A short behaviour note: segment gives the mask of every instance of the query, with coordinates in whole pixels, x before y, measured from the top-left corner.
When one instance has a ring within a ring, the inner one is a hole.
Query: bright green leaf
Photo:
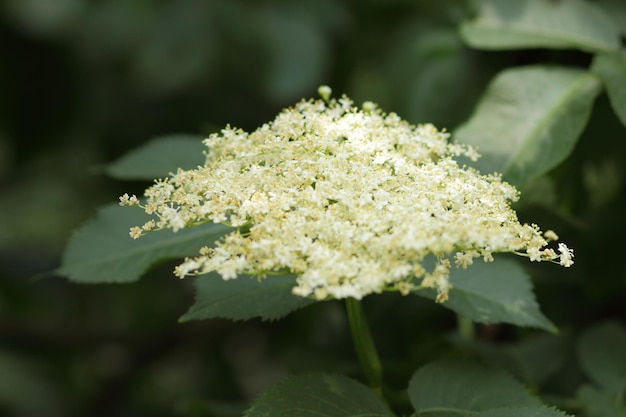
[[[503,174],[504,179],[516,185],[521,185],[555,167],[569,155],[588,120],[593,102],[600,90],[598,78],[587,72],[575,69],[540,66],[530,66],[503,71],[491,82],[471,118],[454,133],[457,141],[477,146],[482,156],[474,165],[484,173],[499,172]]]
[[[477,412],[506,407],[537,407],[541,406],[540,402],[528,393],[520,383],[501,371],[483,367],[473,362],[462,360],[442,360],[425,365],[417,370],[412,377],[409,384],[408,392],[411,403],[420,417],[460,417],[473,415]]]
[[[450,291],[448,300],[441,305],[473,321],[486,324],[497,323],[509,323],[514,325],[535,327],[553,332],[557,331],[555,327],[541,312],[535,299],[530,278],[518,263],[509,259],[497,259],[491,263],[477,261],[466,270],[456,269],[451,270],[450,282],[454,285]],[[431,299],[435,299],[435,292],[431,290],[420,290],[415,293]]]
[[[223,235],[233,229],[222,225],[211,224],[185,229],[175,233],[168,230],[150,233],[135,240],[128,235],[130,227],[144,224],[149,218],[141,209],[134,207],[123,207],[116,205],[109,205],[100,209],[97,216],[77,231],[71,239],[64,253],[61,266],[57,273],[67,277],[72,281],[84,283],[111,283],[134,282],[152,265],[163,260],[193,255],[203,246],[210,246]]]
[[[315,300],[296,296],[291,293],[291,289],[296,285],[294,275],[270,275],[260,281],[253,277],[243,276],[230,280],[224,280],[215,273],[195,278],[196,296],[195,302],[186,314],[181,317],[180,321],[214,318],[225,318],[235,320],[245,320],[257,317],[267,320],[275,320],[283,317],[293,311],[315,302]]]
[[[204,164],[205,160],[204,152],[208,150],[202,142],[203,137],[198,135],[177,134],[159,137],[144,145],[124,155],[109,165],[106,170],[107,174],[115,178],[129,180],[150,180],[167,177],[169,173],[174,173],[178,168],[191,169]]]
[[[460,29],[461,35],[470,46],[483,49],[512,49],[535,48],[577,49],[589,52],[612,51],[619,48],[619,34],[610,17],[599,7],[587,1],[579,0],[556,1],[550,0],[474,0],[477,8],[477,15],[475,19],[462,25]]]
[[[477,414],[473,414],[472,417],[567,417],[568,415],[556,409],[545,407],[526,407],[508,408],[509,407],[482,412]]]
[[[394,416],[373,392],[361,383],[340,375],[316,374],[311,374],[289,378],[264,392],[254,403],[246,413],[244,417],[378,417],[389,417]]]
[[[608,389],[613,392],[621,392],[626,385],[626,329],[622,326],[613,322],[598,325],[586,330],[580,337],[577,348],[579,360],[582,367],[586,374],[597,384]]]
[[[591,70],[600,77],[606,89],[612,108],[622,123],[626,126],[626,51],[623,50],[619,52],[608,54],[598,54],[594,59]]]

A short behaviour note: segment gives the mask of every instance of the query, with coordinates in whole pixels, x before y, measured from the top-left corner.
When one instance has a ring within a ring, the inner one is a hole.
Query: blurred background
[[[273,118],[278,111],[304,97],[315,97],[319,84],[330,84],[336,96],[345,92],[358,103],[368,99],[414,123],[431,122],[450,131],[468,117],[487,83],[500,68],[555,59],[566,64],[588,66],[589,56],[579,53],[534,51],[486,53],[465,48],[457,35],[457,25],[469,12],[464,1],[357,0],[3,0],[0,11],[0,416],[238,416],[258,393],[290,372],[329,369],[350,374],[357,371],[341,304],[332,303],[310,307],[276,323],[212,321],[178,324],[177,320],[194,301],[190,283],[173,278],[171,263],[149,272],[139,283],[130,285],[76,285],[54,276],[66,240],[103,203],[115,202],[124,191],[140,194],[147,184],[117,182],[102,175],[107,163],[154,137],[174,133],[208,134],[228,124],[250,130]],[[538,206],[527,209],[534,221],[563,231],[573,243],[597,249],[592,243],[610,238],[612,230],[626,230],[623,219],[607,224],[624,203],[623,143],[611,152],[597,150],[595,135],[586,133],[570,163],[555,174],[555,178],[570,177],[562,191],[572,216],[585,215],[595,219],[596,240],[585,241],[575,221],[565,220]],[[420,320],[402,324],[402,331],[386,335],[380,348],[391,376],[406,384],[406,361],[418,364],[438,355],[447,342],[434,336],[454,327],[454,315],[428,302],[413,302],[391,295],[368,306],[374,323],[388,323],[412,315]],[[580,286],[582,271],[568,290],[575,301],[591,290],[590,310],[598,316],[624,315],[619,307],[625,269],[617,263],[599,266],[616,277],[601,288]],[[602,96],[594,113],[605,141],[622,140],[623,132]],[[571,319],[572,304],[555,302],[543,310],[560,325]],[[544,300],[564,292],[549,285],[538,289]],[[591,153],[595,161],[589,172],[578,162]],[[585,186],[595,193],[591,203],[579,195]]]

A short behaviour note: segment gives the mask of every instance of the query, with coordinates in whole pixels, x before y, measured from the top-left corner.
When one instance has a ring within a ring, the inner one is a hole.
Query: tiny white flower
[[[491,263],[494,253],[509,252],[528,257],[532,261],[550,261],[569,268],[573,263],[573,251],[563,244],[558,245],[559,256],[546,244],[559,238],[553,231],[542,232],[537,225],[521,225],[510,205],[519,198],[519,192],[495,174],[483,175],[473,169],[459,166],[453,157],[464,156],[475,160],[479,154],[471,147],[449,142],[449,135],[428,124],[413,126],[394,113],[384,114],[374,103],[366,102],[360,110],[346,97],[332,100],[330,87],[320,87],[321,100],[303,101],[279,113],[275,119],[250,134],[230,126],[202,141],[209,148],[204,165],[192,170],[180,170],[146,190],[144,211],[159,216],[158,220],[130,230],[134,239],[146,231],[168,228],[177,231],[186,227],[209,222],[230,224],[235,229],[217,243],[214,249],[203,248],[198,256],[187,259],[176,268],[175,274],[180,277],[216,271],[225,279],[234,279],[240,274],[255,274],[261,279],[268,272],[290,271],[298,275],[295,295],[319,299],[352,297],[359,299],[370,294],[394,289],[406,295],[413,289],[427,287],[437,290],[437,302],[445,302],[450,290],[450,257],[458,268],[470,268],[475,257]],[[122,205],[140,205],[136,197],[126,194],[119,198]],[[439,260],[433,269],[426,268],[424,261],[433,255]]]

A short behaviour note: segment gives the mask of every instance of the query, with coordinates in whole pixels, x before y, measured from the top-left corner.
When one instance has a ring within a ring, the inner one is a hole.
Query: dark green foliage
[[[577,396],[586,412],[592,417],[601,416],[614,417],[623,416],[626,412],[626,329],[620,324],[613,322],[608,322],[597,325],[585,331],[580,337],[577,347],[578,359],[585,374],[592,382],[582,385],[578,391]]]
[[[454,404],[454,416],[493,417],[624,417],[626,290],[622,249],[626,229],[626,119],[624,47],[626,7],[622,0],[487,0],[247,1],[6,0],[0,11],[0,164],[0,416],[187,416],[330,415],[392,416],[380,398],[361,381],[343,310],[337,302],[316,303],[290,295],[292,277],[272,277],[263,284],[244,276],[230,282],[210,275],[181,281],[172,276],[174,262],[219,239],[229,228],[214,225],[129,239],[128,228],[148,220],[140,209],[114,206],[120,193],[140,193],[155,178],[203,163],[201,139],[229,123],[251,131],[324,83],[360,101],[371,100],[415,123],[430,122],[453,131],[453,139],[478,145],[484,157],[476,165],[485,172],[499,171],[523,189],[518,212],[522,220],[555,229],[575,250],[576,264],[570,269],[498,258],[492,266],[479,261],[467,271],[455,271],[449,304],[435,306],[428,297],[371,296],[364,303],[383,362],[384,399],[399,416],[446,415]],[[455,312],[477,321],[473,339],[455,333]],[[130,285],[76,285],[72,282],[135,282]],[[285,375],[322,368],[329,374]],[[73,281],[49,277],[51,269]],[[445,358],[470,355],[470,362]]]
[[[290,378],[273,387],[262,394],[245,414],[246,417],[347,417],[351,416],[370,417],[389,417],[393,415],[377,397],[365,386],[344,376],[327,374],[312,374]]]
[[[139,148],[124,155],[109,165],[106,170],[107,174],[114,178],[128,180],[152,180],[166,177],[171,173],[175,173],[177,169],[192,169],[204,164],[206,158],[205,154],[208,150],[202,143],[203,136],[185,135],[167,135],[156,139]]]
[[[451,310],[478,323],[490,324],[497,323],[508,323],[520,326],[527,326],[541,328],[548,331],[555,332],[556,328],[541,312],[533,294],[529,277],[517,262],[507,259],[499,259],[491,263],[484,263],[479,259],[470,267],[466,270],[452,270],[450,280],[454,288],[450,293],[450,298],[442,306]],[[434,291],[422,290],[415,293],[434,300],[436,295]]]
[[[511,407],[523,407],[540,406],[540,402],[528,393],[526,389],[518,382],[503,372],[484,368],[475,363],[463,360],[444,360],[428,364],[417,370],[410,380],[408,391],[412,404],[420,416],[437,417],[469,416],[479,412]],[[509,415],[503,411],[502,416]]]
[[[224,280],[215,273],[195,279],[196,295],[195,303],[186,314],[181,317],[180,321],[214,318],[227,318],[233,320],[246,320],[258,317],[264,320],[274,320],[279,319],[294,311],[312,303],[316,300],[294,296],[290,291],[295,285],[295,275],[271,275],[261,280],[253,277],[243,276],[233,280]]]
[[[72,238],[64,254],[61,267],[57,272],[76,282],[90,283],[135,282],[151,266],[160,261],[196,254],[201,247],[212,244],[233,228],[220,225],[209,224],[182,230],[176,233],[169,231],[159,234],[153,233],[136,240],[130,239],[128,232],[130,227],[144,224],[150,218],[140,209],[111,205],[100,209],[98,216],[80,229]]]

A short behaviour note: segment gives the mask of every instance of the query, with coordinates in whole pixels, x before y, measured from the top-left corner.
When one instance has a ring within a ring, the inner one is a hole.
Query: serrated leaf
[[[591,69],[596,74],[600,77],[605,87],[612,107],[622,124],[626,126],[626,50],[614,53],[608,54],[599,54],[595,56]]]
[[[490,49],[554,48],[559,49],[578,49],[589,52],[612,51],[619,48],[619,34],[610,17],[599,7],[589,2],[581,0],[555,1],[549,0],[474,0],[478,14],[473,20],[461,25],[460,32],[467,44],[475,48]]]
[[[556,328],[541,312],[535,299],[530,278],[518,263],[509,259],[497,259],[489,264],[478,260],[466,270],[458,269],[452,269],[450,277],[450,281],[453,286],[449,294],[449,299],[440,305],[453,311],[473,321],[486,324],[499,323],[508,323],[520,326],[536,327],[552,332],[557,332]],[[435,300],[436,293],[431,290],[417,290],[415,294]]]
[[[206,147],[202,142],[203,137],[198,135],[177,134],[158,137],[138,148],[129,152],[110,164],[106,169],[107,174],[117,179],[134,180],[150,180],[167,177],[170,172],[176,172],[177,168],[192,169],[204,164]]]
[[[473,417],[567,417],[569,415],[553,408],[543,407],[518,407],[514,408],[503,408],[481,412],[477,414],[473,414]]]
[[[340,375],[318,374],[309,374],[290,378],[267,390],[257,399],[246,413],[244,417],[378,417],[392,417],[393,415],[373,392],[361,383]]]
[[[473,415],[477,412],[506,407],[537,407],[542,405],[539,401],[528,393],[522,385],[502,371],[486,368],[476,363],[464,360],[453,360],[449,359],[435,362],[426,365],[417,370],[411,378],[408,389],[408,393],[411,403],[420,417],[460,417]]]
[[[186,314],[179,318],[181,322],[192,320],[214,318],[225,318],[233,320],[245,320],[257,317],[267,320],[275,320],[283,317],[291,312],[304,307],[315,302],[315,300],[292,295],[291,290],[296,284],[294,275],[270,275],[260,281],[253,277],[243,276],[230,280],[223,280],[218,274],[209,274],[195,279],[196,295],[195,302]]]
[[[64,252],[61,266],[56,272],[72,281],[84,283],[123,283],[136,281],[151,265],[163,260],[193,255],[203,246],[210,246],[223,235],[233,229],[222,225],[210,224],[182,230],[176,233],[167,230],[148,234],[135,240],[128,235],[130,227],[144,224],[150,218],[141,209],[133,207],[123,207],[111,204],[98,210],[97,216],[79,229],[72,237]]]
[[[621,392],[626,385],[626,329],[617,323],[613,322],[600,324],[586,330],[581,336],[578,342],[577,351],[580,364],[587,375],[596,383],[612,392]]]
[[[453,133],[457,141],[478,147],[482,157],[473,165],[484,173],[500,172],[505,180],[519,186],[555,167],[570,154],[590,115],[593,103],[600,90],[599,80],[590,73],[576,69],[540,66],[530,66],[506,70],[497,75],[488,87],[471,118]]]

